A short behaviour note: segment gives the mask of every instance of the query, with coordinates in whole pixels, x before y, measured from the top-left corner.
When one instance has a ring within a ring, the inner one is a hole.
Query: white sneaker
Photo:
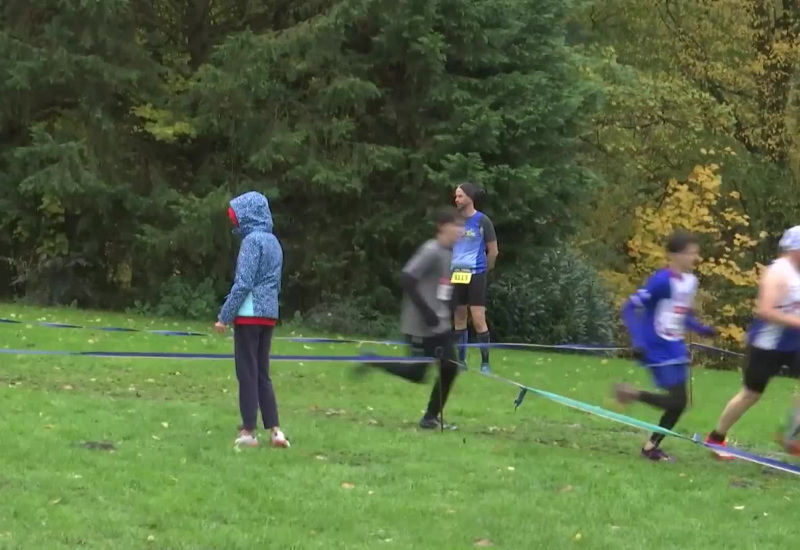
[[[279,448],[289,448],[290,444],[282,431],[278,429],[273,431],[271,435],[271,446]]]
[[[254,447],[258,446],[258,441],[253,434],[242,431],[239,436],[235,441],[235,445],[238,447]]]

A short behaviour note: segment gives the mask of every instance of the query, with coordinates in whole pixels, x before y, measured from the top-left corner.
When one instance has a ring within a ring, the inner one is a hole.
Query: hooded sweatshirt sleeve
[[[260,250],[254,239],[244,238],[239,251],[234,282],[230,292],[218,315],[218,320],[224,324],[228,325],[232,323],[239,309],[249,293],[253,290],[256,271],[259,264]]]
[[[622,308],[621,315],[631,337],[633,348],[644,349],[646,346],[644,325],[647,321],[647,316],[643,315],[645,310],[652,310],[660,300],[670,297],[669,274],[663,270],[655,274],[635,293],[626,301]]]

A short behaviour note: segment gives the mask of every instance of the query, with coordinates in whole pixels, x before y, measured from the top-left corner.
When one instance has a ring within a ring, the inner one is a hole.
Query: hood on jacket
[[[235,198],[230,201],[230,206],[234,213],[239,227],[234,231],[240,233],[244,236],[254,231],[259,230],[271,233],[273,229],[273,220],[268,200],[263,194],[256,192],[248,192]]]

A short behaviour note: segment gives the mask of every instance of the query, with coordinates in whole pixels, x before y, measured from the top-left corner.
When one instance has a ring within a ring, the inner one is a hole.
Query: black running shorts
[[[453,284],[453,299],[456,306],[486,306],[488,292],[487,273],[480,273],[476,274],[472,274],[469,284]]]
[[[745,388],[758,393],[763,393],[771,378],[779,374],[783,368],[791,369],[795,364],[798,359],[798,352],[788,352],[772,350],[766,350],[750,346],[747,348],[745,368],[743,374],[743,380]]]

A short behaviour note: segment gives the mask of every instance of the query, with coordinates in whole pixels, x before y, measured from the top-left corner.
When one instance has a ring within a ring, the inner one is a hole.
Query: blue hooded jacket
[[[239,252],[234,282],[217,319],[228,326],[237,317],[257,317],[278,319],[279,313],[278,297],[280,292],[283,257],[282,247],[273,233],[273,221],[267,198],[259,192],[248,192],[231,200],[230,205],[238,222],[238,227],[233,231],[243,236]]]

